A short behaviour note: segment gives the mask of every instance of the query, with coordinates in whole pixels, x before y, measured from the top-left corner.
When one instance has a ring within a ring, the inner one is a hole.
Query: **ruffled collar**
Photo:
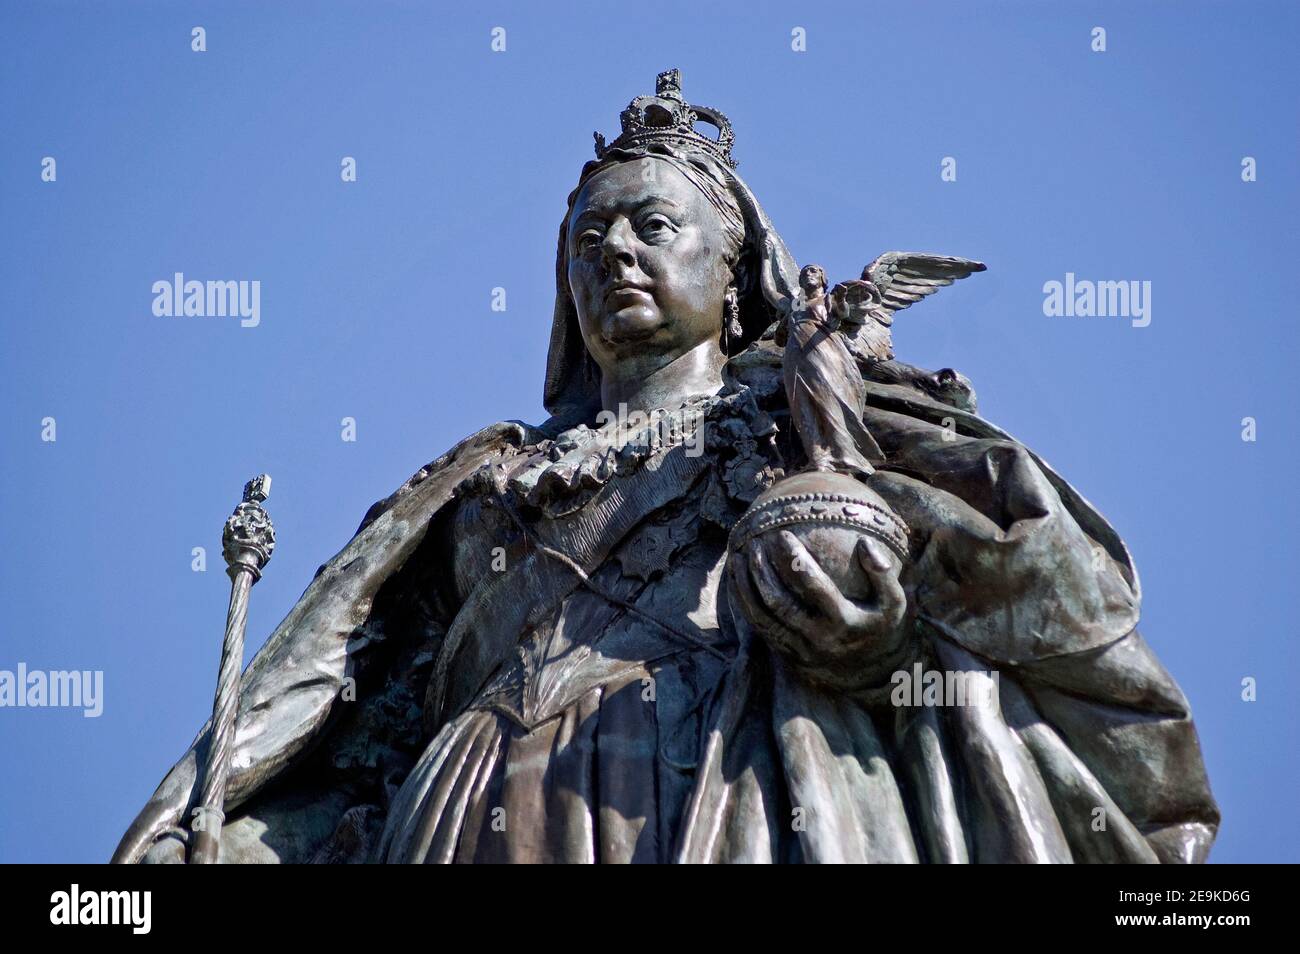
[[[717,415],[718,409],[736,396],[725,392],[691,399],[672,409],[658,409],[651,413],[600,414],[595,428],[582,423],[528,448],[531,452],[511,474],[506,485],[519,500],[553,516],[576,509],[616,475],[625,476],[678,447],[695,457],[705,452],[706,422]]]
[[[516,499],[551,516],[560,516],[578,510],[615,476],[626,476],[642,468],[655,468],[666,455],[675,451],[693,457],[735,446],[741,428],[744,437],[766,435],[776,430],[769,418],[758,408],[751,390],[743,384],[728,383],[718,394],[689,399],[676,408],[660,409],[648,414],[601,414],[595,427],[581,424],[527,447],[520,463],[510,469],[506,486]]]

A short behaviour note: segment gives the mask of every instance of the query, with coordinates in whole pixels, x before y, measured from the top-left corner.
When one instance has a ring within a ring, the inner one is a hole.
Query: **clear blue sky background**
[[[895,344],[904,361],[963,369],[977,385],[983,413],[1044,455],[1111,519],[1130,544],[1145,583],[1143,632],[1190,697],[1224,821],[1214,861],[1299,861],[1296,433],[1297,5],[1293,3],[682,4],[546,4],[5,2],[0,7],[0,527],[0,668],[103,669],[105,713],[0,709],[0,861],[102,860],[209,712],[228,592],[219,554],[219,530],[248,476],[271,472],[279,550],[252,598],[250,657],[323,563],[347,541],[368,506],[463,436],[499,418],[539,419],[558,223],[595,129],[615,134],[618,112],[665,68],[681,67],[687,98],[725,110],[736,125],[739,166],[801,262],[816,261],[844,279],[884,249],[916,249],[980,257],[990,270],[899,316]],[[198,279],[260,279],[262,323],[153,317],[151,284],[178,271]],[[1082,278],[1152,281],[1152,323],[1044,317],[1042,285],[1070,271]],[[357,157],[359,182],[340,182],[341,157]],[[191,572],[191,547],[208,547],[208,572]],[[57,183],[40,181],[41,157],[57,158]],[[490,52],[491,27],[507,28],[507,52]],[[1240,181],[1242,157],[1257,157],[1258,182]],[[192,26],[207,28],[207,53],[190,51]],[[940,181],[942,157],[958,159],[958,181]],[[492,287],[507,288],[507,312],[489,310]],[[1107,52],[1089,50],[1093,26],[1107,28]],[[1258,702],[1240,700],[1245,676],[1258,678]],[[43,417],[57,418],[57,442],[40,441]],[[357,419],[357,442],[340,440],[342,417]],[[790,50],[793,27],[807,29],[807,53]],[[1242,442],[1244,416],[1258,418],[1258,441]]]

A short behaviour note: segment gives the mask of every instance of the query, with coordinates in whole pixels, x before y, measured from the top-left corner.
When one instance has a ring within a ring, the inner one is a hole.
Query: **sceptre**
[[[190,857],[190,864],[213,864],[217,862],[231,749],[233,748],[237,717],[249,594],[273,552],[275,541],[274,529],[268,515],[261,505],[269,496],[271,478],[264,473],[245,484],[241,502],[226,522],[222,535],[223,555],[231,581],[231,591],[208,747]]]

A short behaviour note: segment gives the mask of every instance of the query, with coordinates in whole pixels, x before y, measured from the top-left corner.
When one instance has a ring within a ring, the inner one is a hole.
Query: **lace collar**
[[[523,502],[551,513],[571,509],[574,495],[587,498],[616,475],[625,476],[679,447],[692,457],[706,453],[707,422],[717,416],[719,410],[735,400],[738,394],[725,390],[719,394],[691,399],[672,409],[659,409],[647,414],[602,412],[593,428],[583,423],[530,447],[531,454],[510,475],[507,486]]]

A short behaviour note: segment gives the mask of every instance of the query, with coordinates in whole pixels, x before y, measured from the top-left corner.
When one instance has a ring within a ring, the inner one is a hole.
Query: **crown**
[[[621,134],[608,146],[602,133],[594,133],[596,155],[599,160],[611,149],[643,147],[658,142],[674,142],[687,143],[710,153],[729,166],[736,167],[730,151],[735,137],[729,120],[716,109],[686,103],[682,95],[679,70],[673,69],[661,73],[656,77],[656,94],[639,96],[620,114]],[[700,120],[718,129],[717,139],[703,135],[694,128]]]

